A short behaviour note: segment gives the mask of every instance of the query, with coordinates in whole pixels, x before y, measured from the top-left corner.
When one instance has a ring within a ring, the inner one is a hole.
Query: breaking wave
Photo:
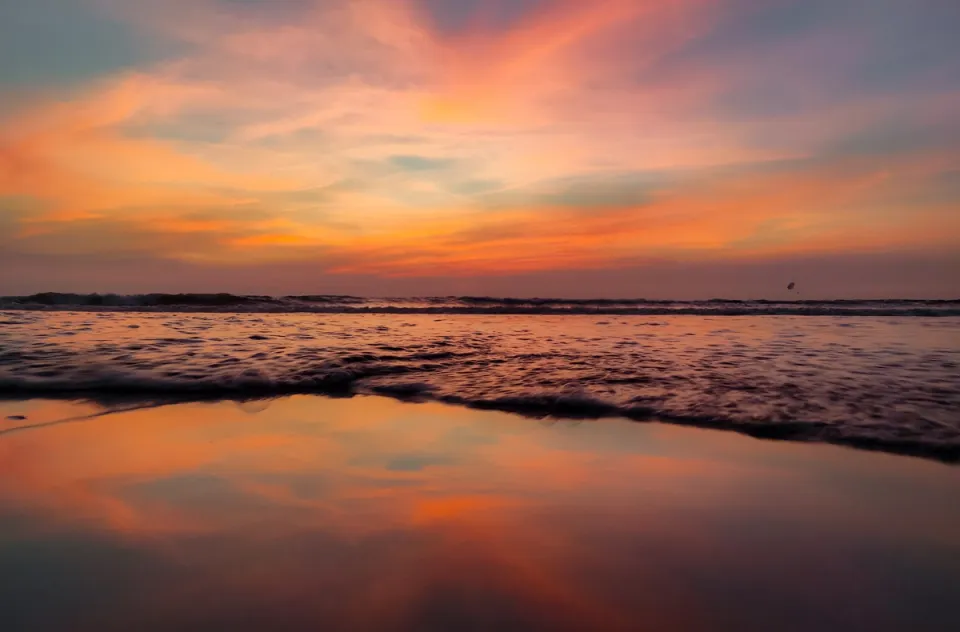
[[[0,309],[19,310],[40,310],[277,313],[492,314],[579,315],[590,314],[615,315],[714,315],[718,316],[769,315],[854,316],[960,316],[960,300],[795,300],[787,301],[714,299],[703,301],[676,301],[641,299],[598,299],[508,298],[475,296],[439,297],[368,298],[343,295],[295,295],[276,297],[261,295],[237,295],[226,293],[202,294],[165,294],[161,293],[130,295],[106,294],[80,294],[48,292],[33,295],[0,297]]]

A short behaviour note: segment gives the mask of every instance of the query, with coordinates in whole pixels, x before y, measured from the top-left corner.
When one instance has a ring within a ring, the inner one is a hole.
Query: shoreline
[[[112,314],[101,312],[7,312],[0,319],[0,398],[48,397],[110,401],[186,401],[226,399],[267,399],[290,395],[352,396],[374,394],[404,401],[431,401],[465,408],[506,412],[534,418],[603,419],[622,418],[730,431],[757,438],[838,445],[960,463],[960,429],[953,411],[960,403],[955,377],[960,358],[956,342],[959,319],[892,318],[696,317],[618,318],[590,316],[514,316],[280,315]]]
[[[630,411],[584,397],[503,398],[499,400],[470,401],[448,397],[431,397],[429,392],[387,387],[356,390],[339,385],[328,391],[305,390],[273,391],[258,396],[254,388],[251,396],[240,396],[236,389],[196,396],[172,396],[161,391],[127,389],[118,395],[117,390],[65,392],[47,392],[40,390],[26,395],[0,390],[0,405],[15,402],[52,401],[104,406],[103,416],[136,410],[195,404],[225,404],[270,403],[294,397],[313,397],[327,399],[381,398],[405,404],[439,405],[505,414],[528,420],[566,422],[600,422],[623,421],[729,433],[766,442],[839,447],[859,452],[875,453],[937,462],[950,466],[960,465],[960,444],[938,444],[905,440],[899,444],[886,439],[873,441],[864,437],[845,437],[835,428],[823,423],[795,421],[787,422],[758,421],[751,424],[726,422],[717,420],[675,418],[643,409]],[[7,433],[30,429],[31,424],[4,428],[4,415],[0,415],[0,438]],[[114,411],[108,407],[121,402],[130,402],[130,406]]]

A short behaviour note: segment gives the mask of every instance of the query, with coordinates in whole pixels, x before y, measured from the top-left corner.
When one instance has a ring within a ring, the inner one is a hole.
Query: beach
[[[960,632],[960,36],[960,0],[0,0],[0,632]]]
[[[734,433],[612,418],[589,421],[540,419],[433,403],[405,403],[373,395],[344,398],[297,396],[268,400],[162,404],[148,402],[101,404],[42,399],[0,402],[0,605],[6,630],[716,630],[951,630],[960,627],[960,469],[940,462],[825,445],[761,440]]]

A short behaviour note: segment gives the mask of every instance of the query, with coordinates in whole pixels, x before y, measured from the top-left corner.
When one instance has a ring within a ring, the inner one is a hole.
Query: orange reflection
[[[28,422],[39,425],[0,436],[0,510],[30,517],[32,533],[92,534],[136,549],[180,579],[172,583],[151,580],[149,591],[109,613],[110,625],[132,625],[144,615],[185,619],[239,616],[215,610],[217,603],[244,603],[275,616],[293,616],[300,625],[338,622],[347,630],[420,629],[445,612],[468,618],[487,630],[510,624],[527,629],[616,630],[709,629],[709,619],[691,604],[697,595],[685,578],[708,562],[736,572],[742,552],[720,536],[729,520],[755,519],[786,494],[795,501],[779,508],[798,529],[820,528],[825,514],[840,533],[861,531],[877,517],[834,490],[823,494],[813,480],[792,468],[790,458],[815,460],[820,468],[869,460],[872,472],[900,471],[903,461],[823,447],[783,446],[725,434],[616,422],[548,427],[512,416],[432,405],[410,405],[377,398],[343,400],[297,397],[262,405],[192,404],[140,410],[46,426],[69,411],[62,404],[32,405]],[[942,518],[891,527],[891,534],[949,542]],[[832,571],[854,584],[854,570],[841,564]],[[907,462],[921,478],[939,474]]]

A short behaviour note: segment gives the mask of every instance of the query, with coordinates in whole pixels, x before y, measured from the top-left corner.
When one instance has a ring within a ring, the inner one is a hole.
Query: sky
[[[809,298],[960,298],[960,27],[960,2],[940,0],[0,0],[0,292],[150,292],[343,293],[373,295],[484,294],[528,296],[691,298],[784,298],[786,284],[795,280]]]

